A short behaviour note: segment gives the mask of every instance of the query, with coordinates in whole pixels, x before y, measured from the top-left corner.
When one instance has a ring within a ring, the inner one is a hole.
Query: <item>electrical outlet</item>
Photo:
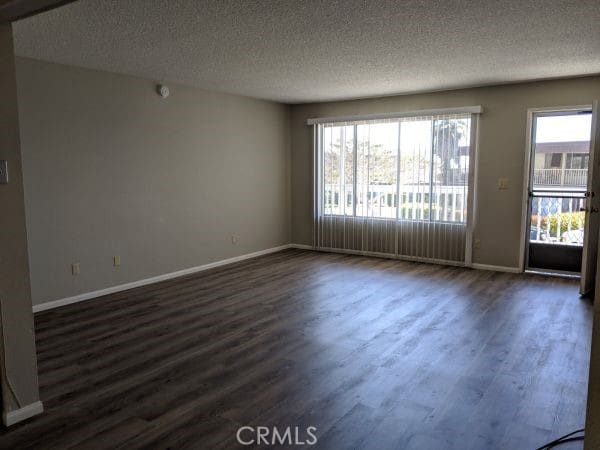
[[[240,238],[238,235],[232,235],[231,238],[231,243],[234,245],[238,243]]]
[[[121,257],[117,255],[113,257],[113,264],[116,268],[117,267],[121,265]]]
[[[473,242],[473,248],[476,249],[480,249],[481,245],[481,240],[479,238],[475,238]]]
[[[72,263],[71,267],[72,271],[72,275],[79,275],[80,273],[80,263]]]

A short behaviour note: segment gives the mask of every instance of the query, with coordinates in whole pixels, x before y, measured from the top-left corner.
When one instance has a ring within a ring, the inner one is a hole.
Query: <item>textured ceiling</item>
[[[482,0],[478,1],[292,0],[79,0],[73,4],[15,23],[16,53],[21,56],[186,84],[203,88],[292,103],[399,94],[519,81],[600,73],[600,0]]]

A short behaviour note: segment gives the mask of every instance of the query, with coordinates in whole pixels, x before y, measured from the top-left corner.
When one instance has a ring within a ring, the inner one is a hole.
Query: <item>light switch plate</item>
[[[501,190],[508,190],[510,187],[510,179],[508,178],[498,178],[498,189]]]
[[[8,184],[8,168],[7,161],[5,160],[0,160],[0,184]]]

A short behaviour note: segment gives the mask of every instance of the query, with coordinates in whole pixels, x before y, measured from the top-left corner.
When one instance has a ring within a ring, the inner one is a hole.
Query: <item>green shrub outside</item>
[[[541,230],[548,230],[548,221],[550,221],[550,236],[557,236],[557,234],[561,237],[563,233],[569,231],[569,221],[570,223],[570,230],[576,230],[583,226],[585,213],[577,211],[578,212],[568,212],[550,215],[551,216],[541,216]],[[532,227],[537,227],[539,218],[540,216],[536,215],[532,215],[531,222]],[[557,233],[558,229],[559,219],[560,217],[560,233]]]

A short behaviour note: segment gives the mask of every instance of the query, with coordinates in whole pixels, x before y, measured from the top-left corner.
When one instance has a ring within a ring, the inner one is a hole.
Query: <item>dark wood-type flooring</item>
[[[297,250],[291,250],[37,314],[36,327],[41,393],[46,413],[0,432],[0,448],[125,448],[236,448],[235,433],[241,425],[277,427],[317,427],[318,449],[531,449],[584,424],[592,313],[590,302],[578,298],[576,281],[531,275],[498,273],[380,259]],[[581,442],[560,449],[582,448]]]

